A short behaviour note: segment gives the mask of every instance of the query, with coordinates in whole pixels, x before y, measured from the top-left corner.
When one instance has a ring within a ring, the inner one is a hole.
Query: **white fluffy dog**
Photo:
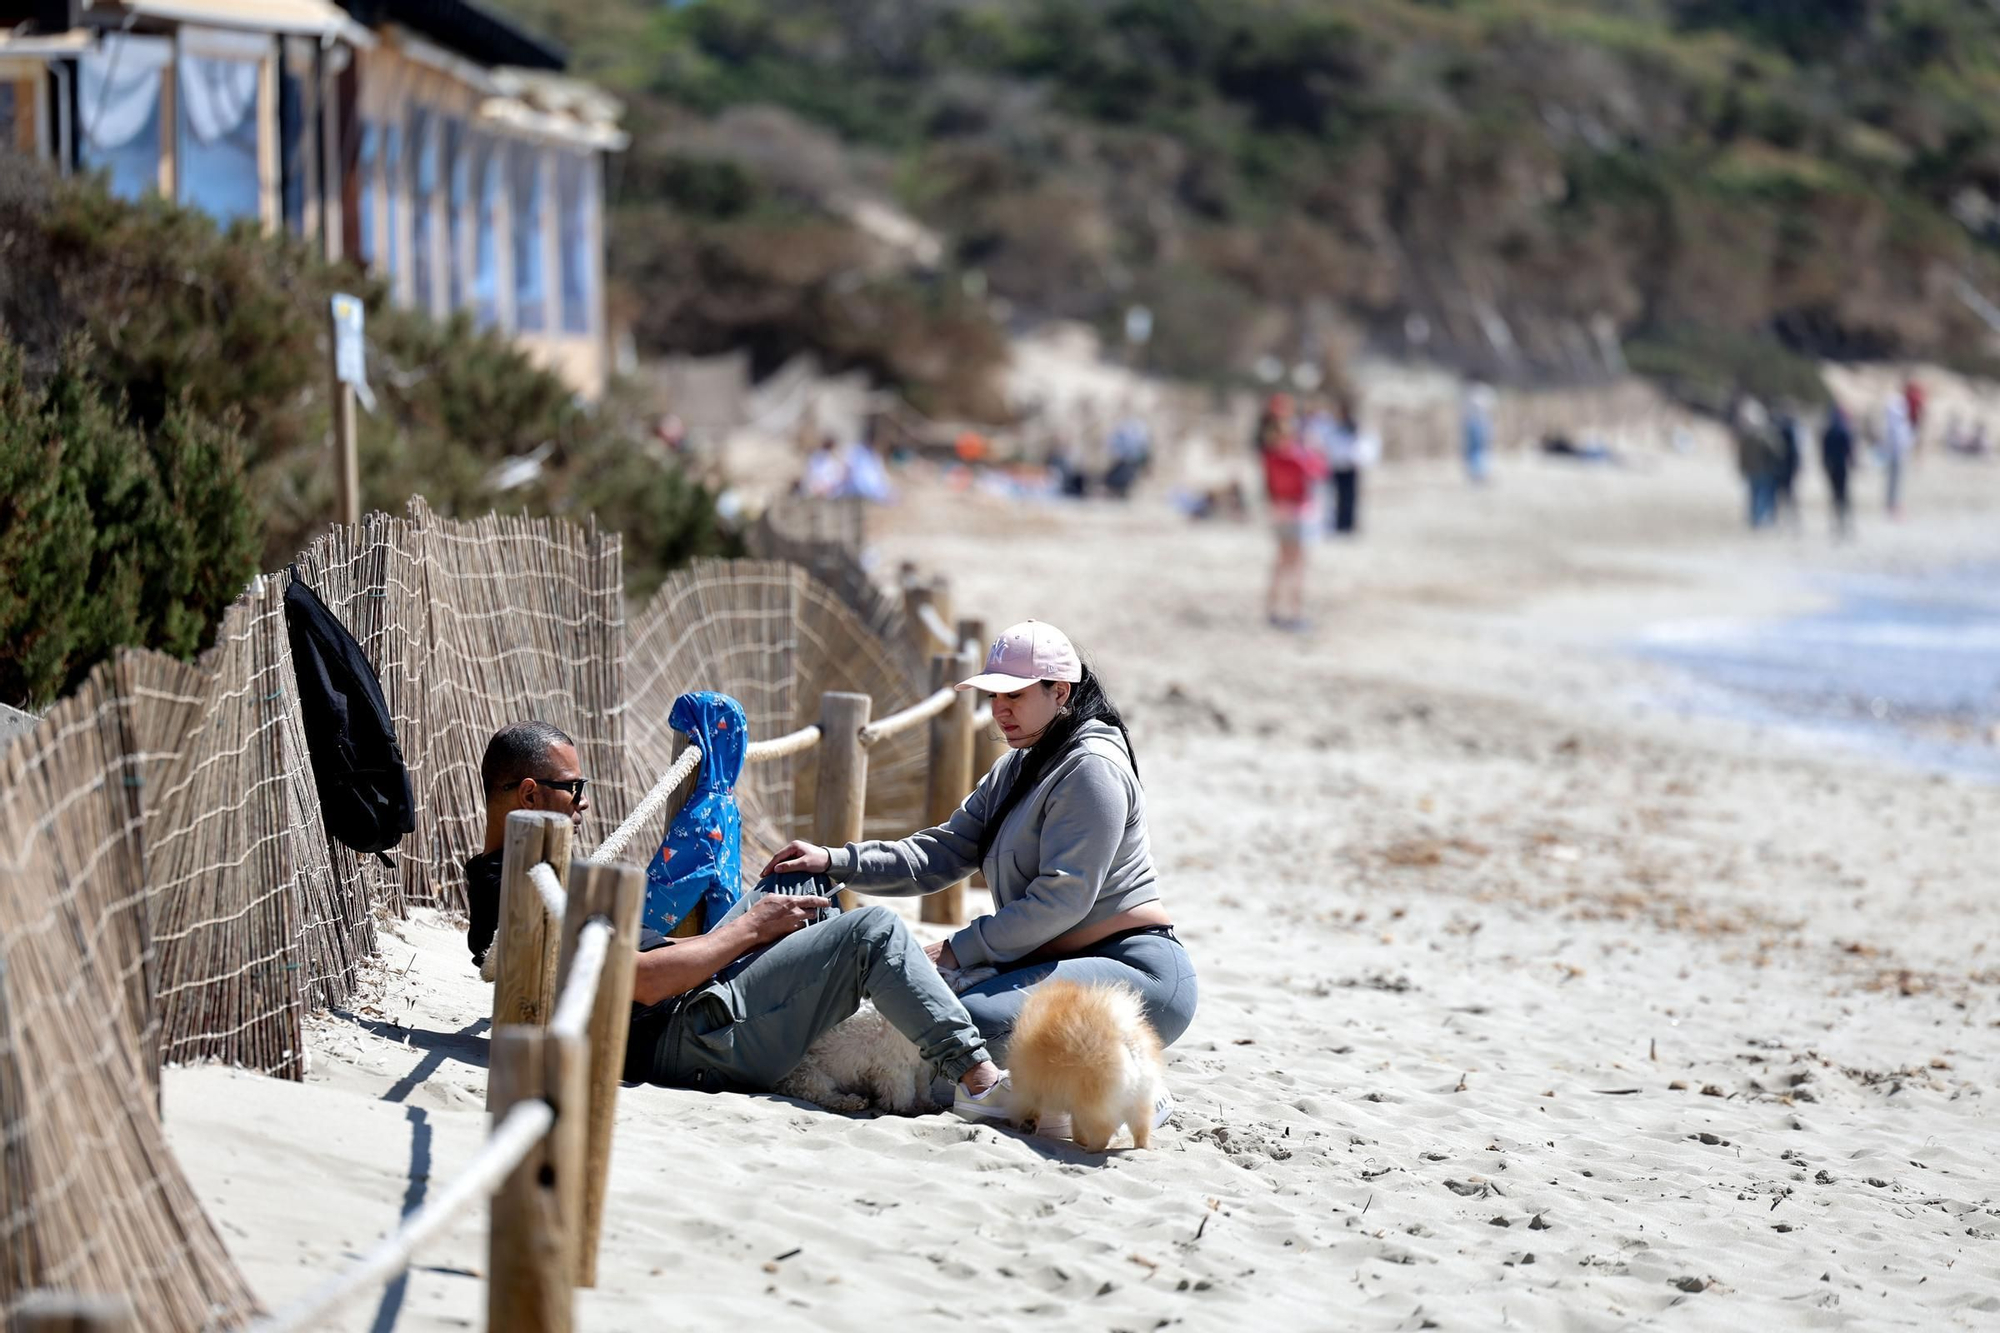
[[[933,1110],[929,1066],[920,1059],[917,1049],[865,999],[858,1011],[815,1041],[799,1066],[777,1083],[774,1092],[812,1102],[830,1110],[851,1114],[874,1108],[896,1115],[917,1115]],[[996,968],[945,970],[942,975],[956,994],[995,974]]]
[[[844,1113],[859,1113],[874,1107],[895,1115],[916,1115],[933,1110],[929,1066],[919,1058],[917,1047],[899,1032],[866,1000],[858,1011],[816,1040],[799,1066],[777,1083],[773,1091]]]

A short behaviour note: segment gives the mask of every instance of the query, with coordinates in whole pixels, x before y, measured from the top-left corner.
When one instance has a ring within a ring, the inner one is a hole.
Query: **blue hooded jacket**
[[[703,757],[691,794],[673,821],[649,866],[641,926],[668,936],[699,904],[705,904],[704,930],[718,921],[741,896],[741,819],[734,790],[744,764],[748,740],[746,715],[740,703],[725,694],[703,691],[680,695],[670,711],[670,725],[701,748]]]

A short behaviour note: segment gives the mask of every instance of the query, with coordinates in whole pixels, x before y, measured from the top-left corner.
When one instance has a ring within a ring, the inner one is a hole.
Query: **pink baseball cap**
[[[1013,693],[1044,679],[1077,683],[1083,678],[1080,659],[1069,639],[1055,626],[1029,619],[1005,630],[988,650],[984,672],[957,684],[957,690],[978,690],[994,693]]]

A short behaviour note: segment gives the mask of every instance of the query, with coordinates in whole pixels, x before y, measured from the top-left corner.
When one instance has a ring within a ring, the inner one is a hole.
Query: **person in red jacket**
[[[1298,632],[1309,627],[1303,613],[1305,566],[1305,547],[1315,491],[1328,472],[1324,458],[1303,443],[1289,396],[1273,395],[1260,420],[1257,441],[1278,548],[1267,596],[1267,617],[1273,626]]]

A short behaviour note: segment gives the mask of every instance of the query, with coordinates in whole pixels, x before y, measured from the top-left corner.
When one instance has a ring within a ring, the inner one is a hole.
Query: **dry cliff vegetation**
[[[766,365],[805,347],[872,370],[945,408],[991,408],[973,367],[997,352],[993,314],[1072,316],[1110,325],[1135,300],[1158,312],[1155,365],[1197,377],[1236,373],[1261,353],[1307,354],[1335,328],[1400,351],[1420,315],[1433,355],[1490,374],[1565,378],[1599,372],[1614,341],[1640,366],[1698,389],[1795,377],[1800,355],[1972,357],[1990,337],[1956,290],[1961,277],[2000,298],[2000,7],[1971,0],[789,0],[598,1],[504,0],[519,16],[571,46],[576,69],[630,98],[635,143],[615,177],[615,263],[646,348],[698,351],[748,344]],[[891,243],[855,220],[857,199],[891,200],[935,231],[942,250]]]

